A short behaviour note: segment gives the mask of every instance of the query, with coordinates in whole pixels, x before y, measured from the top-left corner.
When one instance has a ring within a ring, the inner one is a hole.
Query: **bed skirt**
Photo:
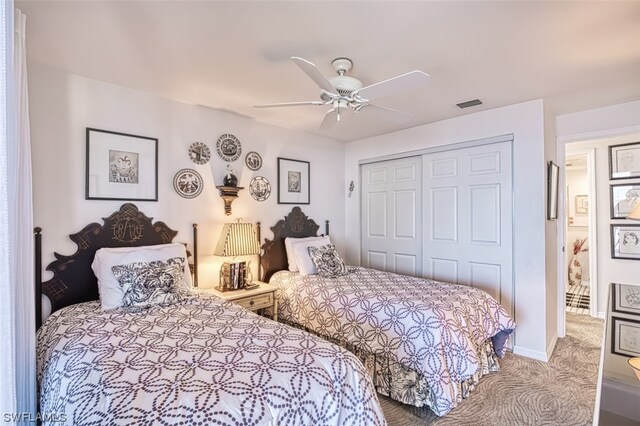
[[[427,409],[433,414],[432,407],[436,405],[427,379],[416,371],[406,367],[384,354],[377,354],[366,351],[350,343],[319,333],[295,323],[279,318],[279,321],[296,328],[304,330],[345,348],[357,356],[364,365],[372,379],[377,392],[399,402],[421,409]],[[497,372],[500,368],[491,338],[485,341],[479,349],[478,356],[480,367],[473,376],[463,381],[455,383],[456,393],[456,405],[466,398],[475,387],[482,376],[491,372]],[[419,413],[423,410],[418,410],[414,413],[422,416],[428,413]]]

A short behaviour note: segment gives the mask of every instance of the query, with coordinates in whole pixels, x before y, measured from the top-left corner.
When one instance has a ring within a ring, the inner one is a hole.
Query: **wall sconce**
[[[348,197],[351,197],[353,190],[354,192],[355,186],[354,181],[352,180],[349,185],[348,189],[349,193],[348,192]]]

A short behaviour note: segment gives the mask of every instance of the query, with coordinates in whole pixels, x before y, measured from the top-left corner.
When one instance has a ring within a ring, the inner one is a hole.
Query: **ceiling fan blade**
[[[331,109],[325,114],[324,118],[319,127],[319,130],[330,130],[336,127],[337,123],[337,116],[336,111],[335,109]]]
[[[354,92],[363,99],[370,100],[376,99],[402,91],[419,87],[429,82],[431,76],[421,71],[415,70],[405,74],[388,79],[365,87]]]
[[[369,115],[376,116],[374,117],[397,123],[405,123],[410,120],[413,116],[413,114],[373,104],[366,104],[359,112],[365,112]]]
[[[283,107],[295,106],[318,105],[324,105],[325,103],[321,101],[304,101],[302,102],[297,102],[279,103],[271,104],[255,105],[254,108],[262,108]]]
[[[302,58],[298,57],[291,57],[290,59],[304,72],[323,90],[333,95],[337,95],[337,90],[317,68],[314,64]]]
[[[350,116],[353,115],[353,109],[350,107],[340,107],[339,111],[335,108],[330,109],[326,114],[319,128],[321,130],[331,130],[345,121],[349,121],[351,120]]]

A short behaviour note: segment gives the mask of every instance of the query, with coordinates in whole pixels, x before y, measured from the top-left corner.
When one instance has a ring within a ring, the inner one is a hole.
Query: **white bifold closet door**
[[[510,141],[423,155],[423,260],[424,276],[432,279],[467,285],[482,289],[494,297],[509,313],[513,315],[512,224],[512,166]]]
[[[421,194],[422,179],[421,168],[423,159],[419,156],[362,165],[361,171],[361,213],[361,262],[362,266],[409,275],[417,276],[422,274],[422,222],[419,215],[422,205]]]
[[[511,142],[499,142],[361,165],[361,265],[368,267],[476,287],[486,291],[499,301],[509,313],[513,315],[512,180]]]

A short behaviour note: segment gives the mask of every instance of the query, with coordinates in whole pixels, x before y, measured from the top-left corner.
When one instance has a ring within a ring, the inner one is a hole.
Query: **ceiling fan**
[[[375,115],[379,118],[396,122],[407,122],[413,114],[374,104],[370,101],[404,90],[414,89],[427,83],[430,79],[429,75],[419,70],[415,70],[386,80],[363,87],[362,82],[355,78],[347,75],[354,63],[348,58],[336,58],[331,62],[338,75],[327,79],[314,64],[300,57],[289,58],[320,87],[320,100],[256,105],[255,108],[263,108],[313,105],[330,107],[325,116],[320,126],[321,131],[334,127],[340,121],[342,116],[351,112],[358,113],[365,111]]]

